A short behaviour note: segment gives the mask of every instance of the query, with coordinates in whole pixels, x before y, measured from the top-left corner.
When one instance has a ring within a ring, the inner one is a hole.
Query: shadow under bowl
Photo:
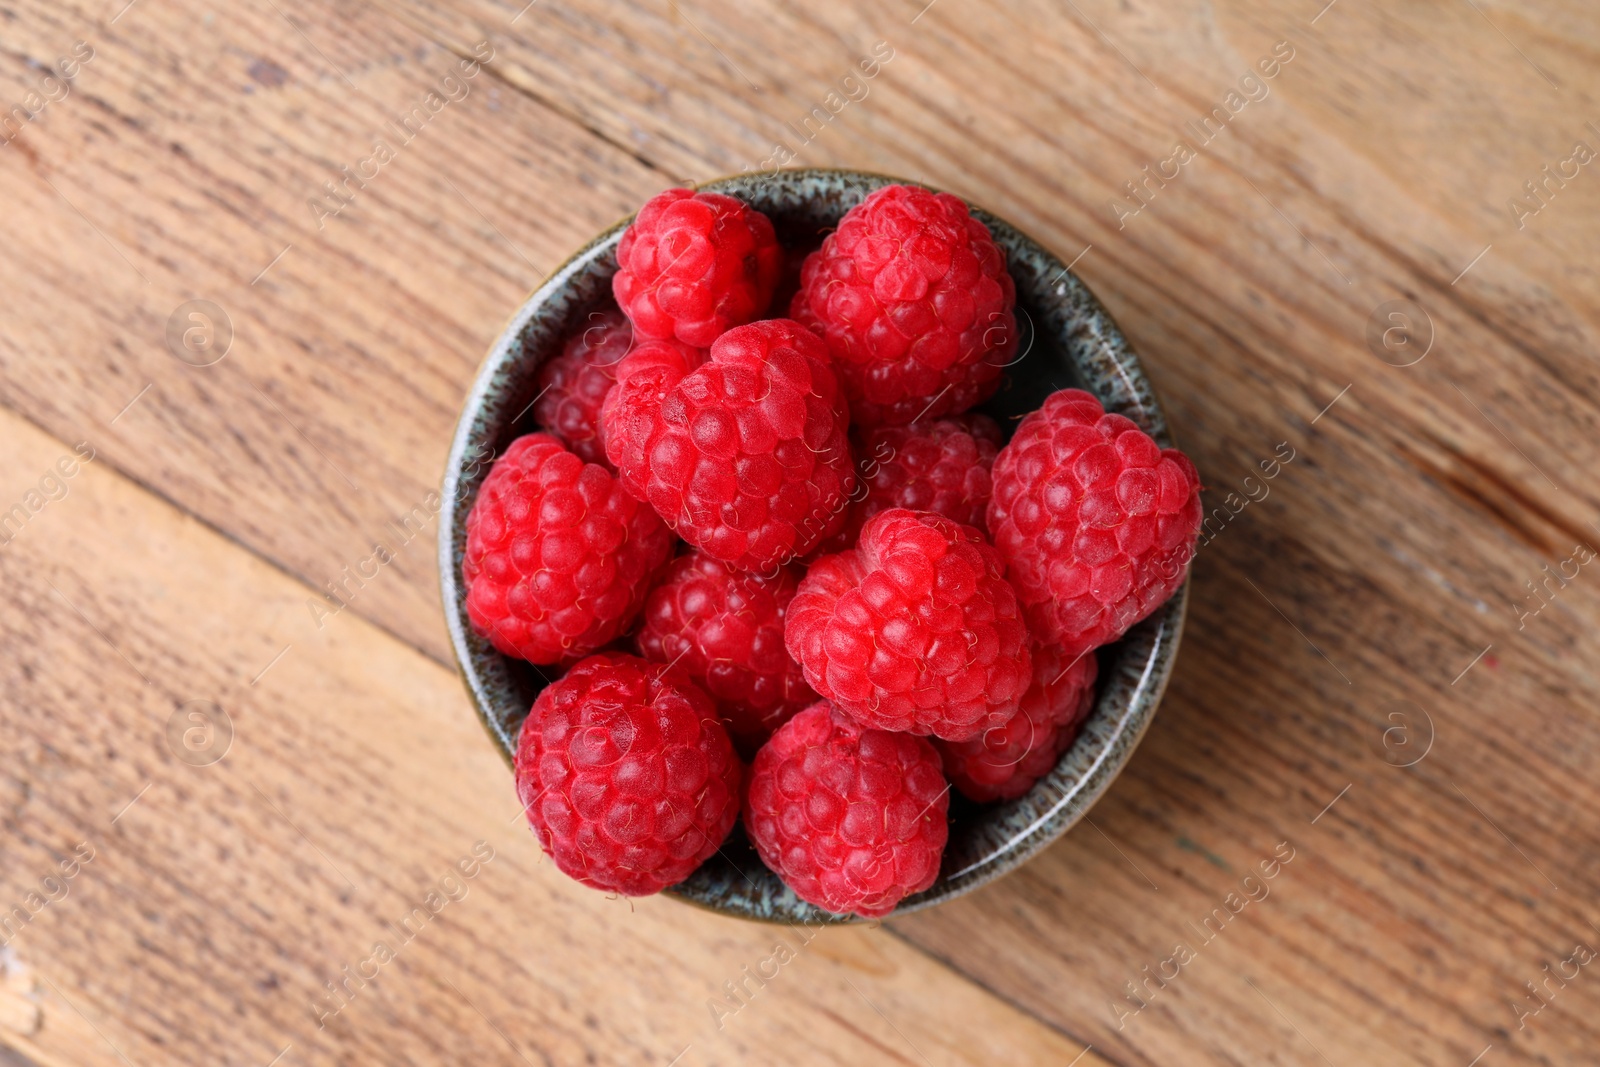
[[[467,517],[490,463],[515,438],[538,428],[529,415],[541,362],[561,352],[563,340],[591,312],[609,303],[618,242],[631,217],[603,232],[560,267],[520,308],[489,352],[463,407],[442,487],[441,588],[453,648],[476,712],[509,765],[521,726],[548,675],[539,668],[498,652],[468,622],[461,576]],[[895,916],[940,903],[977,888],[1022,864],[1078,821],[1119,774],[1148,726],[1164,691],[1178,649],[1188,592],[1187,585],[1121,640],[1098,651],[1100,677],[1096,702],[1079,736],[1052,771],[1017,800],[979,806],[953,794],[949,840],[938,880],[928,889],[901,902]],[[1154,392],[1126,339],[1098,301],[1058,258],[1008,223],[974,206],[971,213],[987,225],[1005,255],[1016,286],[1021,345],[999,393],[983,407],[1009,433],[1020,416],[1037,408],[1056,388],[1081,387],[1146,430],[1163,448],[1173,444]],[[900,180],[851,170],[799,169],[719,179],[698,188],[735,196],[770,216],[785,246],[816,241],[873,190]],[[719,852],[668,894],[731,916],[772,922],[839,923],[852,921],[806,904],[762,863],[738,826]]]

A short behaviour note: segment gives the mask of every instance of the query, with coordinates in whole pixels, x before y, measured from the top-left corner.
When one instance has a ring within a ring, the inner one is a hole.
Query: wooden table
[[[18,0],[0,11],[5,119],[0,344],[0,634],[0,820],[0,1042],[4,1064],[549,1064],[1564,1065],[1596,1062],[1600,997],[1595,709],[1600,574],[1574,546],[1600,546],[1599,423],[1600,10],[1581,0],[1238,0],[823,3],[545,0],[243,0]],[[611,900],[566,881],[541,856],[454,674],[438,602],[434,537],[396,531],[438,484],[455,413],[483,352],[520,299],[586,237],[667,185],[786,160],[862,167],[939,184],[1013,220],[1072,261],[1132,337],[1219,512],[1197,564],[1186,644],[1160,716],[1126,772],[1086,821],[1022,870],[956,903],[877,927],[804,934],[726,920],[665,899]],[[784,939],[795,954],[764,986],[746,978]],[[1292,452],[1270,483],[1258,465]]]

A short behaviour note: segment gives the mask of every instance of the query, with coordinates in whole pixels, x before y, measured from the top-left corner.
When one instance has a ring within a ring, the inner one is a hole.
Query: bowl
[[[490,350],[465,402],[443,480],[440,561],[443,602],[453,649],[476,712],[509,766],[533,699],[554,673],[501,654],[470,628],[461,574],[467,516],[490,465],[485,460],[534,427],[530,414],[540,363],[559,352],[566,333],[610,298],[618,242],[631,217],[612,226],[576,253],[527,299]],[[922,909],[971,891],[1022,864],[1079,820],[1120,772],[1149,725],[1167,683],[1180,641],[1188,588],[1187,581],[1169,601],[1117,642],[1098,651],[1100,680],[1095,705],[1076,741],[1053,770],[1017,800],[980,806],[952,793],[950,834],[939,878],[930,888],[901,902],[894,915]],[[1108,410],[1128,416],[1165,448],[1173,443],[1150,382],[1121,332],[1090,291],[1055,255],[1003,220],[973,206],[999,244],[1016,285],[1021,345],[998,395],[982,407],[1008,431],[1055,389],[1078,386],[1096,395]],[[797,169],[719,179],[696,188],[735,196],[771,216],[783,244],[816,240],[873,190],[902,180],[843,169]],[[733,917],[810,925],[851,922],[802,901],[762,863],[739,827],[721,849],[685,881],[666,893]]]

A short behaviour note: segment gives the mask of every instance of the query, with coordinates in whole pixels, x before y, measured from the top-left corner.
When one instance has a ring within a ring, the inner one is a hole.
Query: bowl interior
[[[539,364],[560,351],[563,337],[608,300],[624,220],[584,247],[528,299],[493,346],[469,395],[450,454],[443,490],[445,522],[440,539],[442,592],[453,646],[476,710],[509,764],[522,723],[551,672],[501,654],[470,628],[460,579],[466,518],[493,457],[517,437],[536,429],[531,416]],[[971,890],[1020,864],[1080,819],[1124,765],[1155,712],[1178,646],[1188,588],[1187,582],[1172,599],[1116,643],[1098,651],[1100,678],[1096,704],[1079,737],[1054,770],[1016,801],[980,806],[952,794],[950,836],[939,879],[931,888],[902,902],[895,915],[926,907]],[[1000,392],[984,408],[1008,433],[1055,388],[1081,387],[1149,432],[1162,447],[1173,443],[1150,384],[1119,330],[1088,289],[1053,255],[1002,220],[974,207],[1001,247],[1016,285],[1022,342]],[[872,190],[900,180],[851,171],[796,170],[721,179],[700,188],[736,196],[771,216],[785,246],[816,241]],[[681,899],[745,918],[814,924],[850,921],[804,903],[762,864],[739,827],[729,841],[684,883],[668,891]]]

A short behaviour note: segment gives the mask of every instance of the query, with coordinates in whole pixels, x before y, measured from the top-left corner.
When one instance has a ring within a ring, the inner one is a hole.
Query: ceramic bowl
[[[536,429],[529,411],[541,362],[560,352],[564,335],[610,298],[618,241],[630,217],[603,232],[568,260],[525,302],[490,350],[465,403],[443,482],[440,560],[443,601],[455,654],[477,713],[509,765],[532,700],[553,673],[503,655],[470,629],[461,574],[466,519],[488,467],[483,458],[500,453],[516,437]],[[895,915],[929,907],[975,889],[1023,863],[1079,820],[1120,772],[1151,721],[1170,674],[1179,644],[1188,583],[1175,596],[1118,642],[1100,650],[1098,699],[1080,735],[1053,771],[1015,801],[978,806],[952,793],[950,835],[939,879],[931,888],[902,902]],[[974,207],[1003,250],[1016,285],[1022,344],[999,395],[983,407],[1007,432],[1057,388],[1082,387],[1148,431],[1161,446],[1172,445],[1164,415],[1136,356],[1102,305],[1056,256],[1005,221]],[[852,171],[807,169],[720,179],[699,187],[738,197],[771,216],[783,243],[815,241],[875,189],[900,180]],[[787,923],[847,922],[802,901],[763,865],[738,827],[729,841],[685,882],[667,892],[683,900],[737,917]]]

